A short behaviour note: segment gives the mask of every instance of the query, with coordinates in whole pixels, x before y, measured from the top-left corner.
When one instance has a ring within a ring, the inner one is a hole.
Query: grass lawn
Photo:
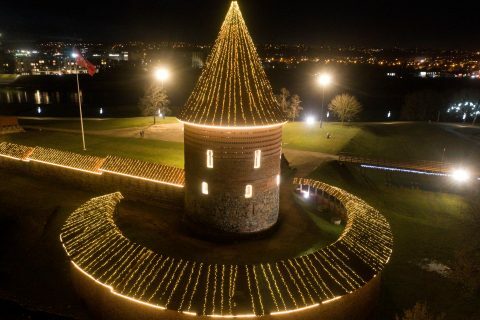
[[[356,123],[343,126],[338,123],[325,123],[321,130],[317,125],[311,127],[302,122],[290,122],[284,126],[283,141],[285,148],[334,154],[341,152],[348,152],[354,154],[394,160],[422,160],[441,161],[445,150],[445,161],[457,163],[468,166],[476,166],[480,161],[480,143],[474,143],[480,135],[480,128],[458,128],[443,124],[413,123]],[[88,137],[90,152],[103,155],[110,153],[120,152],[127,156],[181,166],[184,161],[180,160],[183,154],[182,148],[159,142],[144,141],[128,138],[122,143],[120,138],[115,139],[94,137]],[[144,127],[152,124],[151,116],[137,118],[122,118],[97,121],[93,120],[86,120],[86,130],[98,130],[121,129],[132,127]],[[78,129],[78,121],[68,120],[21,120],[21,124],[26,124],[67,129]],[[56,134],[28,134],[26,139],[32,144],[41,145],[49,140],[55,140]],[[69,139],[67,135],[58,135],[59,145],[73,152],[77,147],[76,136]],[[169,117],[159,123],[176,123],[176,118]],[[152,155],[151,150],[142,146],[153,146],[157,148]],[[165,156],[165,161],[158,155],[163,154],[163,150],[170,151]],[[327,133],[331,135],[330,139],[325,138]],[[55,141],[49,145],[58,145]],[[14,140],[19,139],[23,139],[14,136]]]
[[[153,117],[134,117],[130,118],[109,118],[102,120],[84,119],[84,129],[92,131],[104,130],[119,129],[136,127],[145,127],[153,125]],[[22,125],[31,125],[45,127],[50,127],[59,129],[80,130],[80,124],[79,120],[63,120],[59,118],[59,120],[43,120],[39,118],[37,119],[19,119],[19,123]],[[156,124],[162,124],[175,123],[178,121],[173,117],[167,117],[163,120],[158,117],[156,119]]]
[[[472,164],[480,163],[480,147],[468,140],[463,139],[446,129],[444,125],[421,123],[404,123],[400,122],[391,124],[377,123],[356,123],[343,126],[338,123],[325,123],[322,130],[317,125],[310,127],[303,122],[295,122],[285,125],[283,133],[284,147],[301,150],[336,154],[340,152],[348,152],[354,154],[394,160],[422,160],[441,161],[444,148],[446,148],[445,155],[445,161]],[[480,128],[468,128],[468,134],[478,138],[480,134]],[[326,133],[331,133],[331,139],[326,139]]]
[[[95,195],[70,186],[63,185],[53,181],[10,173],[5,170],[0,170],[0,244],[0,315],[0,319],[87,319],[88,315],[81,301],[76,294],[70,278],[70,270],[68,261],[59,239],[60,230],[69,214],[77,207]],[[10,302],[22,311],[20,315],[17,310],[11,311],[3,307],[6,302]],[[37,311],[46,312],[44,316],[31,316]],[[57,317],[53,315],[65,315],[69,318]]]
[[[465,221],[461,211],[464,206],[463,198],[459,195],[397,187],[386,187],[384,174],[373,171],[362,172],[358,169],[340,166],[333,161],[322,166],[312,173],[311,177],[340,187],[360,197],[379,210],[387,217],[394,235],[394,250],[392,258],[383,275],[381,297],[376,319],[391,319],[403,309],[411,307],[417,302],[426,302],[431,310],[436,313],[446,313],[448,319],[479,319],[478,300],[463,292],[462,288],[446,278],[434,272],[428,272],[419,267],[423,259],[435,260],[447,266],[451,265],[456,248],[462,247],[462,232]],[[390,175],[389,179],[396,179]]]
[[[455,249],[461,246],[463,227],[466,221],[462,215],[463,198],[453,193],[437,192],[385,185],[387,174],[373,171],[366,171],[340,166],[332,161],[321,166],[312,173],[311,177],[342,188],[360,197],[381,211],[390,222],[394,235],[394,250],[392,258],[383,275],[381,297],[376,319],[391,319],[402,310],[411,307],[417,302],[426,302],[435,313],[445,312],[448,319],[480,319],[477,300],[465,294],[460,287],[447,278],[433,272],[424,271],[419,265],[423,259],[435,260],[448,266],[453,262]],[[361,123],[343,126],[333,123],[327,123],[324,129],[306,127],[304,123],[288,123],[284,129],[284,147],[300,150],[330,153],[347,152],[395,160],[441,160],[444,146],[446,161],[479,164],[480,160],[480,147],[469,139],[464,138],[441,125],[421,123],[399,123],[389,124]],[[66,192],[53,193],[30,189],[35,186],[24,186],[23,177],[0,177],[9,183],[1,185],[0,210],[4,215],[13,212],[6,221],[0,221],[0,227],[5,226],[9,238],[3,241],[16,241],[29,232],[30,225],[45,222],[44,214],[55,209],[56,203],[64,203],[62,199],[76,196]],[[183,143],[133,138],[120,138],[96,135],[87,135],[88,154],[104,156],[109,154],[163,163],[183,167]],[[77,134],[39,131],[0,136],[0,141],[9,141],[25,145],[51,147],[81,153],[81,137]],[[93,130],[112,129],[146,125],[150,118],[106,119],[110,122],[92,122]],[[401,184],[407,180],[417,181],[421,186],[434,182],[423,177],[397,176],[390,174],[388,179]],[[331,225],[317,218],[311,211],[308,216],[318,227],[333,235],[339,230],[329,229]],[[479,137],[480,128],[461,131],[471,138]],[[59,204],[62,218],[73,206]],[[18,235],[12,234],[19,223],[26,224]],[[0,267],[5,265],[6,259],[0,256]],[[32,196],[19,198],[19,191]],[[325,139],[326,132],[330,132],[332,139]],[[19,214],[25,217],[25,222],[18,218]],[[15,205],[23,207],[27,209],[16,209]],[[38,188],[44,186],[39,181]],[[46,269],[48,263],[42,262]],[[24,254],[30,254],[26,248]]]
[[[101,156],[113,155],[117,156],[134,158],[146,161],[157,162],[178,167],[183,167],[183,143],[165,141],[134,138],[122,138],[106,136],[92,135],[86,135],[86,139],[87,149],[86,154]],[[23,133],[0,136],[0,141],[6,141],[31,146],[38,146],[54,148],[83,154],[81,136],[77,134],[58,132],[36,131],[28,131]]]
[[[289,148],[308,151],[312,151],[335,154],[343,150],[348,143],[361,131],[360,127],[347,125],[343,126],[337,123],[324,123],[323,128],[320,128],[318,124],[311,126],[306,125],[304,122],[290,122],[284,126],[283,135],[283,141],[284,147]],[[326,134],[331,133],[331,139],[326,139]]]

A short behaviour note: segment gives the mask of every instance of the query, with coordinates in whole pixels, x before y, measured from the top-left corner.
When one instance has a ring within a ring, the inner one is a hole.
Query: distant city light
[[[311,116],[307,116],[306,119],[306,123],[309,125],[314,125],[316,121],[315,117],[310,115]]]
[[[463,169],[457,169],[453,171],[451,175],[452,179],[458,182],[465,182],[469,180],[470,178],[470,174],[467,170]]]

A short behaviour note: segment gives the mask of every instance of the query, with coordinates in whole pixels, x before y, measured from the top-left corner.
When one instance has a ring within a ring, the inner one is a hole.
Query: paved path
[[[446,131],[455,135],[458,137],[470,142],[478,147],[480,147],[480,139],[471,136],[463,133],[455,129],[467,128],[478,129],[479,129],[478,126],[469,125],[463,124],[441,124],[442,128]]]

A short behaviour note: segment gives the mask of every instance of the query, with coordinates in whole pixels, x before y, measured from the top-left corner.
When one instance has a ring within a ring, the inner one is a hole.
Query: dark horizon
[[[425,2],[419,4],[411,1],[379,4],[372,1],[354,2],[354,1],[322,3],[323,12],[311,1],[306,1],[302,4],[294,5],[290,2],[244,0],[239,3],[255,43],[274,43],[341,46],[430,48],[441,49],[480,49],[480,26],[476,21],[476,14],[479,4],[469,4],[464,1],[444,4]],[[231,1],[219,0],[209,0],[190,2],[185,0],[135,1],[130,0],[120,4],[112,2],[93,3],[87,1],[80,4],[74,2],[56,2],[12,1],[3,4],[0,13],[0,32],[5,34],[5,40],[14,42],[59,40],[104,42],[115,41],[183,41],[193,43],[213,43]]]

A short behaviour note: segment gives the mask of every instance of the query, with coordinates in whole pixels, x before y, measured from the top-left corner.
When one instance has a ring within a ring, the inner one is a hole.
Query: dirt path
[[[480,147],[480,140],[472,137],[457,130],[455,129],[468,128],[477,129],[479,128],[471,125],[450,124],[442,124],[441,127],[446,131],[455,135],[460,138],[470,142],[478,147]]]

